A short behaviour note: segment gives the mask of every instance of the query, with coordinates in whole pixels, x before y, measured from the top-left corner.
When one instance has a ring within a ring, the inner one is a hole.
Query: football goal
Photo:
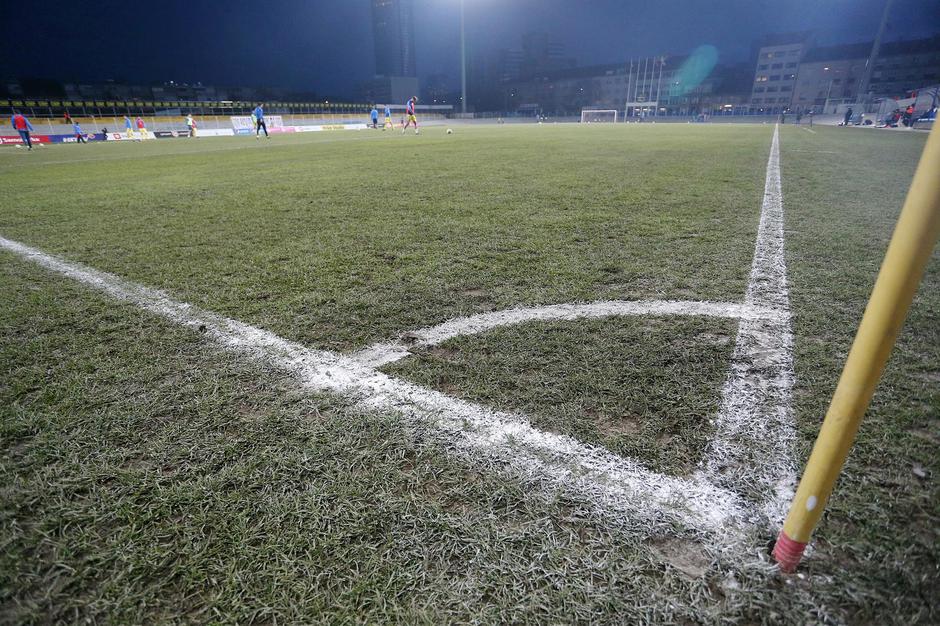
[[[616,123],[618,120],[618,110],[597,110],[587,109],[581,111],[581,123]]]

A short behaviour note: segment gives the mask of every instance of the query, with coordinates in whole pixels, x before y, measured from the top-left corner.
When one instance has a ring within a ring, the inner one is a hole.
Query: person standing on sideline
[[[133,127],[132,123],[130,119],[127,115],[124,115],[125,132],[128,139],[133,139]]]
[[[78,143],[87,143],[87,142],[83,134],[79,124],[76,120],[73,124],[73,132],[75,133],[76,139]]]
[[[849,125],[852,118],[854,112],[851,106],[846,111],[845,116],[844,114],[843,126],[847,126]]]
[[[142,117],[138,116],[136,119],[136,124],[139,135],[139,140],[144,140],[147,136],[147,132],[145,127],[145,123]]]
[[[413,124],[415,129],[415,135],[419,134],[418,125],[415,113],[415,106],[417,102],[417,97],[413,96],[406,104],[406,113],[407,119],[402,130],[403,135],[410,125]]]
[[[14,109],[14,113],[11,119],[11,124],[18,132],[22,140],[27,146],[29,151],[32,149],[32,145],[30,136],[30,132],[33,131],[33,127],[27,118]]]
[[[393,126],[391,115],[391,110],[388,104],[384,105],[385,125],[382,130],[395,128]]]
[[[377,129],[378,119],[379,114],[376,106],[374,105],[371,110],[371,123],[373,129]]]
[[[256,129],[256,139],[260,139],[260,131],[263,129],[267,138],[269,138],[269,136],[264,118],[264,112],[263,108],[264,104],[260,103],[253,111],[253,115],[255,119]]]
[[[189,113],[186,118],[186,124],[188,128],[189,132],[189,137],[196,137],[196,127],[197,129],[196,123],[191,113]]]

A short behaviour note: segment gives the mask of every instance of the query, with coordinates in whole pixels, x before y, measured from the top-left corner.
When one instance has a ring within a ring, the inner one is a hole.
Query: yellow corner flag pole
[[[940,132],[934,127],[929,137],[886,254],[878,277],[834,395],[781,532],[774,547],[773,555],[782,571],[791,572],[795,570],[820,519],[855,438],[861,418],[867,409],[940,233]]]

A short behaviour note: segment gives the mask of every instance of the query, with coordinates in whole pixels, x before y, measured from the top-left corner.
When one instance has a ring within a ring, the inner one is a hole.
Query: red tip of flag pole
[[[781,571],[785,573],[790,573],[794,572],[800,562],[807,544],[790,539],[783,530],[778,537],[772,553],[773,557],[777,562]]]

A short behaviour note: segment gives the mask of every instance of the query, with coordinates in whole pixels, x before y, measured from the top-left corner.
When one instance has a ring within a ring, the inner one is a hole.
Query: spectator
[[[846,111],[844,116],[843,125],[844,126],[848,126],[851,120],[853,115],[853,111],[852,107],[849,107]]]
[[[905,110],[903,116],[903,123],[905,127],[913,128],[914,107],[911,103]]]

